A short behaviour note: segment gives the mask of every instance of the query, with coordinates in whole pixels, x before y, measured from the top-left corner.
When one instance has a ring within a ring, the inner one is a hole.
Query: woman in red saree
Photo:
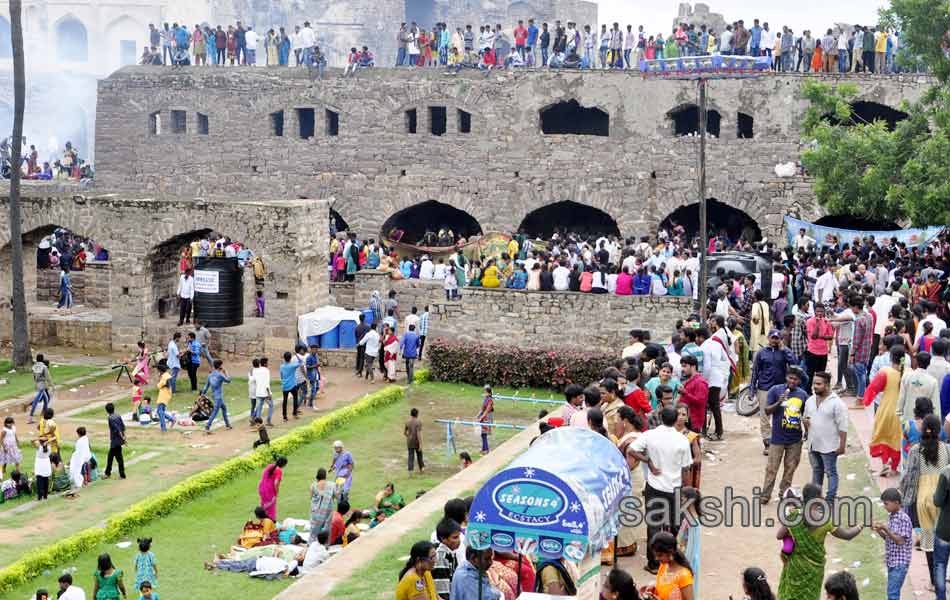
[[[518,576],[519,570],[518,555],[514,553],[495,551],[492,564],[487,573],[489,580],[494,587],[502,592],[505,600],[516,600],[520,595],[518,588]],[[520,587],[521,591],[533,592],[535,584],[535,571],[531,559],[523,557],[521,561],[521,578]]]
[[[396,362],[398,358],[399,346],[398,338],[394,334],[391,328],[387,326],[383,337],[384,365],[386,372],[386,377],[389,382],[396,382]]]
[[[282,480],[282,468],[286,466],[287,462],[286,458],[281,456],[277,458],[275,462],[268,465],[264,470],[258,488],[261,506],[267,515],[267,517],[276,522],[277,520],[277,500],[280,484]]]

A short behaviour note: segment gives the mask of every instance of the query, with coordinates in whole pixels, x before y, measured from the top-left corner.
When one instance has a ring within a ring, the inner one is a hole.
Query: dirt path
[[[58,497],[17,512],[4,510],[0,515],[0,568],[28,549],[51,542],[104,521],[108,516],[157,491],[164,489],[185,478],[250,449],[257,433],[249,427],[246,416],[249,406],[236,405],[228,407],[237,415],[244,412],[245,418],[233,418],[233,430],[216,428],[213,435],[206,435],[196,427],[175,429],[163,435],[157,427],[142,429],[131,426],[127,429],[129,443],[125,451],[127,464],[128,479],[97,482],[82,491],[78,500],[68,500]],[[353,377],[348,369],[327,369],[328,383],[326,394],[318,396],[317,407],[312,411],[305,408],[302,419],[285,422],[276,416],[269,436],[275,438],[338,407],[346,405],[379,388]],[[104,414],[100,420],[57,418],[66,440],[75,440],[74,429],[80,424],[86,426],[94,446],[107,444],[108,434]],[[93,400],[106,397],[103,390],[97,388],[88,392]],[[35,427],[21,433],[22,440],[28,441],[35,436]],[[23,460],[32,466],[33,453],[26,450]],[[112,392],[126,398],[128,390],[122,385],[120,390]],[[101,456],[100,472],[104,469],[105,456]],[[78,399],[68,404],[81,405]],[[23,529],[28,524],[28,533]]]

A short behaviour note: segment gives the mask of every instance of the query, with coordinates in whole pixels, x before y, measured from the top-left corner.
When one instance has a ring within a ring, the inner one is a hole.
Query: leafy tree
[[[820,203],[832,214],[845,214],[898,221],[905,220],[919,226],[950,223],[950,69],[950,59],[945,54],[945,37],[950,29],[950,0],[892,0],[891,7],[881,12],[880,25],[902,31],[902,44],[911,56],[924,62],[937,79],[937,84],[918,102],[900,107],[910,116],[890,131],[884,121],[863,122],[854,115],[851,105],[858,95],[857,87],[850,84],[832,85],[821,83],[807,83],[801,91],[810,104],[801,127],[806,148],[801,157],[807,172],[815,178],[814,188]]]

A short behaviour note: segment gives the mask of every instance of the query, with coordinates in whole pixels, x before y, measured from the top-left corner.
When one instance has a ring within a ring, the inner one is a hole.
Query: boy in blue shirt
[[[206,434],[210,434],[213,421],[220,410],[222,412],[225,423],[227,429],[232,429],[228,417],[227,408],[224,402],[223,389],[223,385],[232,381],[223,368],[223,361],[220,359],[215,359],[213,363],[213,370],[209,376],[201,392],[204,396],[210,387],[211,393],[211,398],[214,404],[214,408],[206,424]]]
[[[322,376],[320,370],[319,357],[317,353],[317,345],[311,344],[309,347],[309,352],[305,360],[306,373],[309,385],[309,392],[308,407],[314,408],[315,397],[320,389]]]
[[[287,412],[287,404],[288,396],[292,396],[292,413],[294,418],[299,418],[299,403],[298,396],[299,388],[296,379],[296,373],[300,366],[300,363],[294,359],[294,355],[290,351],[283,354],[284,363],[280,367],[280,376],[282,387],[282,412],[284,421],[288,421]]]

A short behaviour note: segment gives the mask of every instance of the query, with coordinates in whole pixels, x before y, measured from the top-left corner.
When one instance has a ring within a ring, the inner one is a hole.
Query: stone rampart
[[[354,294],[356,308],[365,308],[373,291],[379,291],[385,299],[390,289],[396,290],[401,316],[406,316],[414,305],[421,312],[428,304],[430,312],[429,339],[442,338],[463,341],[486,342],[530,348],[546,348],[569,347],[590,349],[623,347],[632,328],[649,329],[655,339],[666,339],[673,330],[676,320],[685,318],[692,308],[688,298],[637,296],[624,296],[570,292],[519,291],[506,289],[463,288],[461,300],[447,301],[440,282],[390,279],[387,274],[374,271],[363,271],[356,274]]]
[[[567,199],[608,213],[623,234],[647,233],[678,207],[699,202],[696,184],[697,139],[677,136],[674,116],[697,102],[695,82],[646,80],[631,72],[567,71],[464,72],[453,76],[436,69],[360,71],[355,77],[315,79],[303,69],[227,69],[126,67],[100,82],[97,118],[97,186],[110,191],[266,200],[293,197],[332,197],[332,207],[352,229],[367,237],[379,235],[387,219],[401,211],[432,199],[469,213],[484,231],[515,231],[531,211]],[[709,107],[719,117],[719,135],[708,143],[708,196],[748,214],[768,236],[778,235],[785,213],[812,220],[822,215],[808,178],[775,176],[774,165],[799,159],[799,124],[807,104],[800,88],[819,76],[796,74],[711,82]],[[820,81],[857,84],[860,100],[898,108],[903,100],[916,101],[933,83],[926,76],[825,76]],[[569,100],[607,114],[607,135],[544,134],[542,112]],[[740,138],[740,116],[751,129],[751,139]]]

